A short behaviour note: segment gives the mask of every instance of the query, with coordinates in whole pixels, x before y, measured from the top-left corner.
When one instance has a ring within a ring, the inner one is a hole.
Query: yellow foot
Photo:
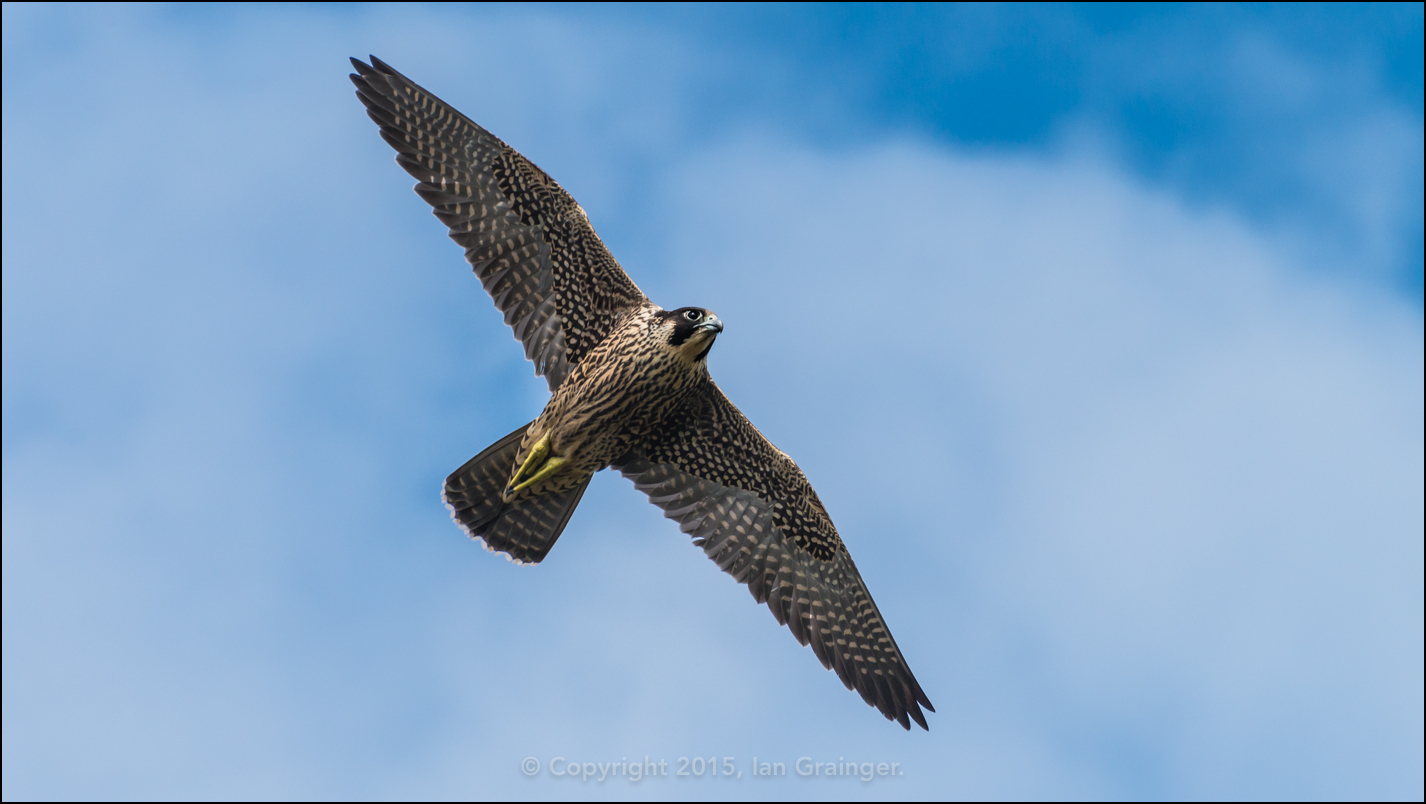
[[[513,477],[502,495],[505,502],[509,502],[516,493],[550,477],[557,472],[568,462],[566,458],[551,455],[550,436],[547,432],[536,444],[527,458]]]

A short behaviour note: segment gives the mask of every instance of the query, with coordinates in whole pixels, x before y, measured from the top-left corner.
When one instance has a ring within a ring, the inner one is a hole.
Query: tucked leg
[[[567,459],[553,454],[550,445],[550,436],[548,432],[535,444],[527,458],[511,479],[502,496],[505,502],[509,502],[518,492],[550,477],[557,472],[567,463]]]

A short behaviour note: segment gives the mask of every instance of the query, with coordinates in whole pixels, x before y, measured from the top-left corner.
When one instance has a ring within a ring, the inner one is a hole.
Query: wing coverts
[[[386,141],[397,151],[396,161],[419,182],[414,190],[433,207],[433,214],[448,227],[451,238],[465,248],[466,258],[541,375],[546,377],[551,392],[561,384],[572,366],[605,337],[622,314],[647,299],[609,253],[575,200],[539,168],[497,138],[375,57],[370,66],[352,58],[357,94]]]
[[[924,729],[928,727],[920,707],[935,710],[911,672],[855,566],[805,476],[746,419],[710,380],[704,393],[696,395],[645,448],[628,456],[617,468],[671,518],[722,569],[747,586],[756,601],[767,605],[778,623],[786,625],[802,645],[810,645],[820,661],[885,716],[909,728],[908,716]]]

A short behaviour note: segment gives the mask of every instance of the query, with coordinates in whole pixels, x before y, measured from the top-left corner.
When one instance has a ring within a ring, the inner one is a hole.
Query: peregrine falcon
[[[369,65],[352,58],[357,95],[438,219],[445,224],[552,394],[542,413],[481,452],[446,478],[443,499],[465,533],[518,562],[534,564],[545,558],[578,504],[595,471],[616,468],[681,527],[717,566],[734,577],[838,677],[890,720],[928,728],[921,707],[934,711],[899,650],[826,510],[801,470],[742,414],[711,379],[705,360],[724,324],[712,311],[699,307],[659,308],[642,293],[600,241],[583,209],[547,174],[493,135],[374,56]]]

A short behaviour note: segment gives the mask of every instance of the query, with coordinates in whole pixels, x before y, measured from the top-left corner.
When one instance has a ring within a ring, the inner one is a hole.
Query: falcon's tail
[[[538,563],[545,557],[565,527],[591,479],[587,478],[576,487],[565,491],[548,493],[506,504],[502,502],[502,493],[510,477],[527,423],[493,444],[450,475],[445,481],[443,497],[455,520],[471,537],[483,540],[488,549],[505,553],[519,563]]]

